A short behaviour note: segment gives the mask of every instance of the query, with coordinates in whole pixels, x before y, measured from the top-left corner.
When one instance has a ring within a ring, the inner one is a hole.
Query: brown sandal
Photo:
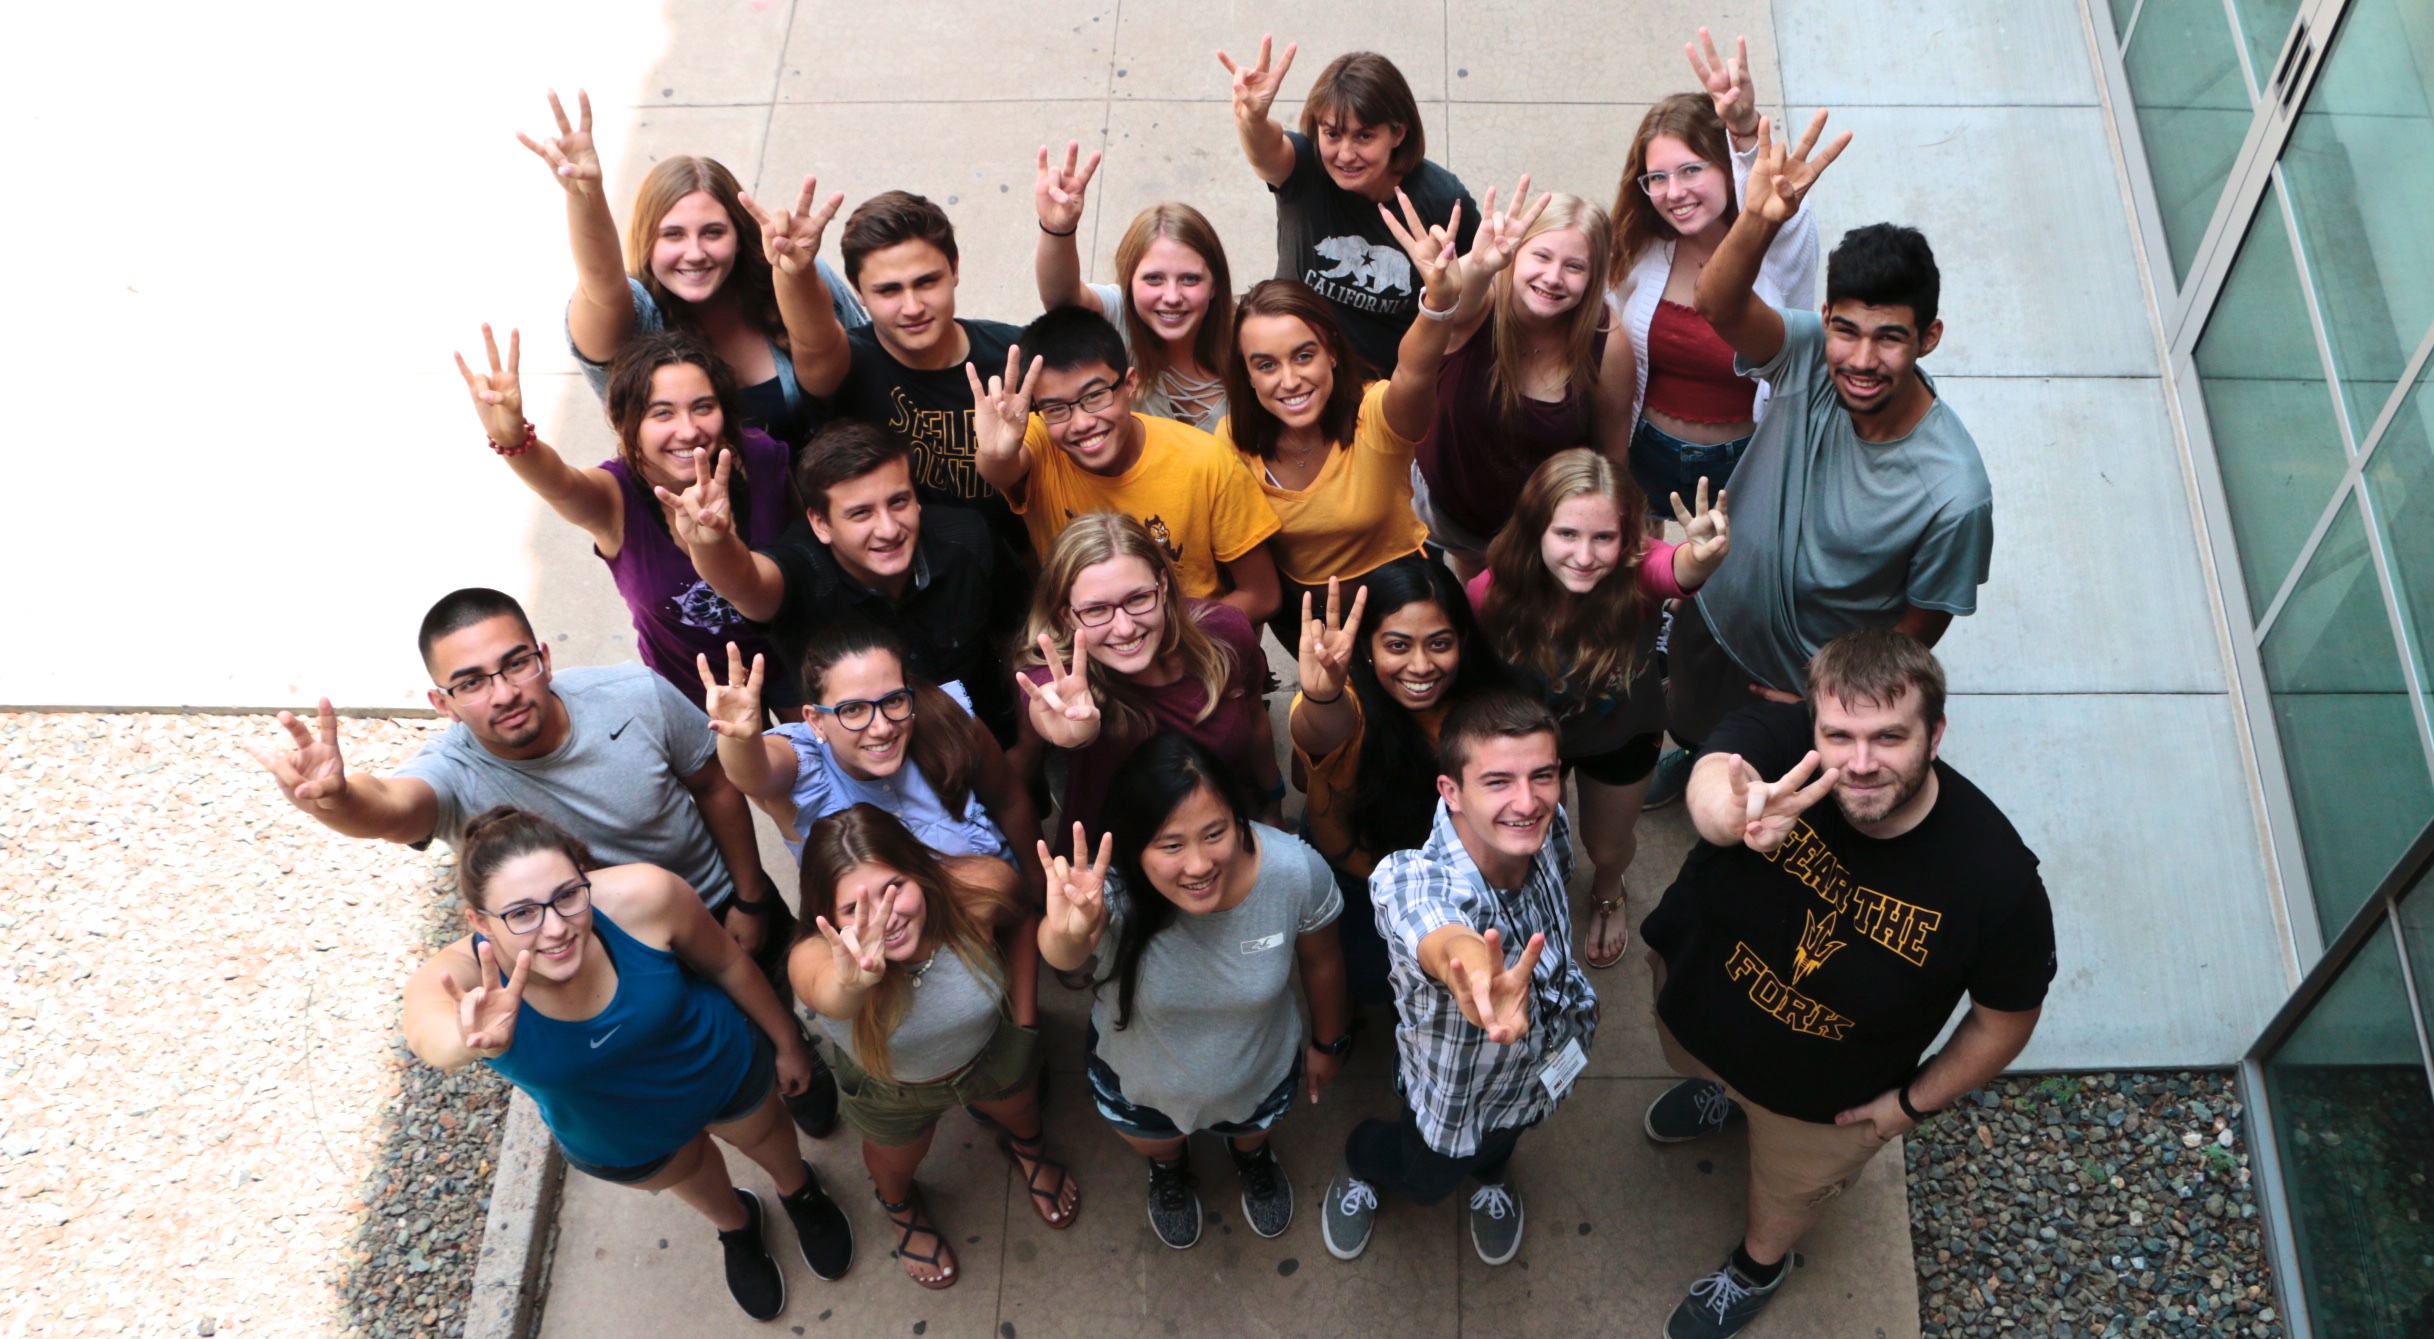
[[[901,1203],[891,1203],[873,1191],[891,1222],[900,1232],[899,1244],[894,1253],[901,1261],[930,1267],[938,1271],[936,1277],[924,1278],[907,1270],[907,1276],[918,1285],[931,1290],[942,1290],[952,1287],[959,1277],[947,1240],[930,1220],[916,1186]],[[914,1237],[927,1234],[937,1242],[936,1249],[925,1255],[912,1250]]]
[[[1602,960],[1589,951],[1586,944],[1595,942],[1597,925],[1610,917],[1622,917],[1626,915],[1624,895],[1613,898],[1594,898],[1592,904],[1589,931],[1584,940],[1583,957],[1587,965],[1594,969],[1611,968],[1621,961],[1627,952],[1630,944],[1629,928],[1626,920],[1622,942],[1613,953]]]
[[[1014,1163],[1018,1172],[1023,1175],[1038,1214],[1051,1228],[1061,1230],[1068,1227],[1077,1219],[1081,1204],[1078,1184],[1063,1165],[1045,1157],[1044,1135],[1022,1140],[1001,1127],[997,1142],[999,1147]],[[1052,1188],[1042,1190],[1036,1182],[1041,1170],[1053,1170],[1057,1178]],[[1063,1209],[1064,1195],[1069,1188],[1075,1192],[1071,1209]],[[1035,1151],[1024,1151],[1026,1145]]]

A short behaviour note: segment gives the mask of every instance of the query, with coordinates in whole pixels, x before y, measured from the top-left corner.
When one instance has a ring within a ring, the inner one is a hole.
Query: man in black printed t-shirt
[[[1657,1028],[1670,1064],[1692,1077],[1660,1097],[1644,1118],[1648,1136],[1663,1143],[1695,1138],[1746,1114],[1751,1144],[1747,1234],[1717,1271],[1695,1282],[1668,1322],[1668,1339],[1724,1339],[1754,1320],[1787,1275],[1786,1257],[1833,1196],[1850,1185],[1877,1152],[2003,1070],[2027,1044],[2056,967],[2051,913],[2034,856],[1992,800],[1936,756],[1945,729],[1943,672],[1930,652],[1910,636],[1886,627],[1837,636],[1810,660],[1806,704],[1756,704],[1727,717],[1709,736],[1689,782],[1687,803],[1701,840],[1643,929],[1657,979]],[[1970,1010],[1944,1050],[1920,1062],[1966,992]]]

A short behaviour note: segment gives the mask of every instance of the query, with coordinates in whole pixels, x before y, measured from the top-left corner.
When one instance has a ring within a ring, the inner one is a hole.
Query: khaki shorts
[[[932,1127],[941,1115],[963,1106],[1007,1098],[1035,1084],[1043,1061],[1037,1028],[1019,1026],[1002,1012],[996,1030],[980,1052],[962,1068],[942,1078],[904,1085],[876,1079],[863,1070],[841,1046],[832,1046],[841,1117],[868,1141],[884,1146],[902,1146],[915,1142]]]

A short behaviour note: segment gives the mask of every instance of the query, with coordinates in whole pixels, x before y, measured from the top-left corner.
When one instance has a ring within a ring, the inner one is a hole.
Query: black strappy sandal
[[[1021,1140],[1001,1126],[997,1142],[999,1149],[1014,1162],[1018,1173],[1022,1175],[1041,1219],[1053,1229],[1062,1230],[1077,1220],[1081,1206],[1078,1184],[1063,1165],[1045,1157],[1044,1135]],[[1046,1191],[1035,1183],[1038,1170],[1044,1167],[1056,1171],[1056,1184]],[[1061,1218],[1057,1216],[1068,1186],[1076,1191],[1072,1209]],[[1026,1145],[1037,1152],[1024,1151]]]
[[[947,1240],[929,1219],[916,1186],[903,1202],[891,1203],[874,1189],[874,1193],[893,1226],[898,1227],[900,1238],[895,1253],[900,1259],[927,1266],[939,1272],[936,1278],[922,1278],[908,1273],[907,1277],[925,1289],[942,1290],[952,1287],[959,1277],[956,1263],[944,1259],[948,1250]],[[937,1249],[925,1256],[911,1249],[914,1236],[926,1233],[937,1241]]]

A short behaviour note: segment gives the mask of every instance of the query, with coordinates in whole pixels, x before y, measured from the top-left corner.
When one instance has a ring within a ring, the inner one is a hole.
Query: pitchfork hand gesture
[[[1767,782],[1739,754],[1729,757],[1731,795],[1745,817],[1741,840],[1759,854],[1772,854],[1786,839],[1801,815],[1829,793],[1840,776],[1838,768],[1826,768],[1813,782],[1808,780],[1820,763],[1820,755],[1813,750],[1774,783]]]
[[[1071,749],[1086,747],[1099,736],[1101,713],[1090,688],[1087,643],[1091,630],[1077,627],[1068,668],[1060,668],[1052,637],[1042,632],[1038,643],[1050,675],[1045,683],[1035,683],[1026,673],[1016,673],[1017,688],[1027,703],[1030,722],[1043,741],[1057,747]]]
[[[762,232],[764,254],[770,265],[785,276],[798,276],[813,267],[824,231],[843,204],[843,192],[833,193],[824,205],[818,202],[816,177],[807,176],[793,210],[766,211],[747,193],[739,194],[740,201],[756,220]]]

